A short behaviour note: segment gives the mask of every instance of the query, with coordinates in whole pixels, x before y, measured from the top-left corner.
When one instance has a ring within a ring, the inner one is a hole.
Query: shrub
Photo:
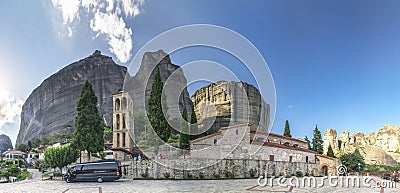
[[[24,180],[30,177],[31,175],[31,173],[25,169],[24,169],[16,176],[18,181]]]
[[[254,178],[256,175],[257,171],[255,169],[251,168],[249,171],[249,174],[251,178]]]
[[[298,177],[303,177],[303,173],[300,171],[296,171],[295,176]]]
[[[213,175],[213,178],[218,179],[220,178],[220,174],[219,173],[215,173],[215,172],[211,175]]]
[[[168,179],[169,177],[170,179],[170,173],[168,172],[164,172],[163,174],[164,178]]]
[[[141,174],[142,178],[149,178],[149,172],[147,167],[145,171],[145,172]]]
[[[193,177],[194,176],[190,173],[187,173],[187,177],[188,179],[192,179]]]
[[[198,175],[199,180],[200,179],[204,179],[204,173],[203,172],[199,172]]]
[[[234,176],[232,172],[230,171],[226,171],[224,172],[225,178],[234,178]]]

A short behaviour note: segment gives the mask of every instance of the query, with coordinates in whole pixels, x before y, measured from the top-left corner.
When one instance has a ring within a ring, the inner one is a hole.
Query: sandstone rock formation
[[[215,130],[221,127],[229,126],[230,124],[251,123],[252,125],[252,129],[257,129],[258,125],[262,130],[266,131],[270,122],[269,118],[270,116],[270,110],[269,105],[263,99],[257,88],[244,82],[233,82],[219,81],[219,82],[208,85],[196,91],[191,97],[192,101],[193,101],[198,121],[200,127],[210,128]]]
[[[332,146],[335,154],[339,155],[343,153],[353,152],[357,147],[363,155],[365,160],[367,164],[389,165],[393,166],[397,165],[397,162],[400,162],[400,126],[396,126],[384,125],[381,129],[376,132],[366,135],[360,132],[355,132],[350,135],[348,131],[343,131],[337,139],[336,130],[332,129],[326,130],[324,134],[324,154],[326,154],[329,143],[330,144],[337,144],[336,147]]]
[[[155,73],[157,68],[160,70],[161,79],[164,84],[164,88],[168,110],[167,112],[170,124],[175,130],[179,131],[181,112],[185,107],[188,112],[191,112],[192,104],[189,94],[186,88],[187,86],[187,81],[181,68],[171,62],[169,55],[160,49],[158,52],[146,52],[143,56],[140,67],[135,76],[127,79],[123,89],[129,92],[133,96],[134,104],[134,109],[142,109],[147,108],[147,104],[151,91]]]
[[[177,108],[181,110],[184,105],[190,113],[191,107],[191,103],[189,95],[186,89],[186,79],[181,69],[177,66],[171,63],[169,56],[161,50],[156,52],[149,52],[145,53],[139,70],[135,76],[131,77],[127,71],[126,67],[118,65],[110,57],[102,55],[100,51],[96,51],[90,56],[77,62],[72,63],[43,81],[40,86],[33,91],[23,105],[21,116],[21,123],[19,132],[16,143],[26,143],[34,138],[48,136],[63,130],[73,130],[76,111],[76,102],[79,98],[81,86],[86,79],[92,84],[98,99],[99,112],[104,118],[107,125],[112,125],[112,94],[116,93],[122,90],[126,90],[130,92],[134,100],[135,109],[142,107],[147,102],[151,89],[154,77],[154,73],[153,69],[156,65],[160,70],[162,81],[165,82],[174,71],[173,81],[169,86],[177,88],[184,88],[180,93],[178,108],[172,106],[168,109],[169,118],[178,123],[179,126],[179,120],[175,117],[181,117]],[[166,94],[167,96],[167,103],[171,103],[172,95],[177,95],[177,89],[168,89]]]
[[[111,57],[101,55],[100,51],[95,51],[91,56],[71,64],[62,69],[42,82],[40,86],[33,90],[33,91],[25,102],[22,108],[20,128],[16,143],[26,143],[36,137],[40,138],[47,135],[51,135],[62,130],[71,130],[74,126],[74,118],[76,114],[76,102],[79,98],[81,86],[86,79],[93,85],[95,93],[98,98],[98,105],[100,114],[104,117],[106,124],[110,126],[112,119],[112,99],[111,95],[121,90],[123,84],[124,78],[127,73],[126,67],[118,65],[113,61]]]
[[[3,134],[1,135],[0,136],[0,154],[5,152],[6,151],[10,149],[13,149],[13,147],[12,143],[10,139],[7,135]]]
[[[327,151],[328,153],[328,148],[330,144],[332,148],[334,153],[338,152],[338,140],[336,140],[337,134],[336,130],[330,128],[326,130],[325,131],[323,137],[324,144],[323,151],[325,155]]]

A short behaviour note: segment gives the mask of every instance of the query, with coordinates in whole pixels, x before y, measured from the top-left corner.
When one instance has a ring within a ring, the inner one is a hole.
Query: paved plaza
[[[229,192],[288,192],[290,187],[269,186],[263,187],[258,186],[257,179],[244,179],[222,180],[136,180],[122,179],[117,181],[100,183],[94,182],[81,182],[67,183],[63,181],[56,180],[50,181],[43,181],[35,179],[14,183],[0,184],[0,192],[9,193],[24,193],[33,192],[42,193],[46,192],[73,193],[81,192],[82,193],[106,193],[110,192],[114,193],[129,192],[138,192],[142,193],[149,192]],[[340,193],[358,193],[362,192],[375,193],[379,193],[382,188],[374,187],[365,187],[349,188],[324,186],[319,188],[298,188],[294,187],[291,192],[300,193],[329,193],[333,192]],[[400,185],[398,182],[395,187],[383,189],[385,193],[400,193]]]

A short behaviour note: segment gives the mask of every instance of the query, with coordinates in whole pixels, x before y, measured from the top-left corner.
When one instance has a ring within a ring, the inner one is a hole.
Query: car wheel
[[[70,177],[66,177],[65,180],[68,184],[69,183],[71,182],[71,178]]]
[[[97,180],[98,183],[102,183],[103,181],[104,180],[100,177],[98,177]]]

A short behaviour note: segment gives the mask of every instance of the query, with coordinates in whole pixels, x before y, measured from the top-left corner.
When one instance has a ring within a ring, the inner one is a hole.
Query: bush
[[[30,177],[31,175],[31,173],[25,169],[24,169],[16,176],[18,181],[24,180]]]
[[[188,172],[187,177],[188,179],[192,179],[193,177],[193,175],[189,173]]]
[[[164,172],[163,174],[164,178],[169,179],[170,177],[170,173],[168,172]]]
[[[232,172],[230,171],[226,171],[224,172],[225,178],[234,178],[234,176]]]
[[[249,174],[251,178],[254,178],[256,175],[257,171],[255,169],[251,168],[249,171]]]
[[[300,171],[296,171],[295,176],[298,177],[303,177],[303,173]]]
[[[146,168],[145,173],[139,174],[143,177],[141,178],[149,178],[149,173],[148,168]]]
[[[199,172],[198,175],[199,180],[200,179],[204,179],[204,173],[203,172]]]
[[[219,173],[215,173],[215,172],[211,175],[213,175],[213,178],[218,179],[220,178],[220,174]]]

